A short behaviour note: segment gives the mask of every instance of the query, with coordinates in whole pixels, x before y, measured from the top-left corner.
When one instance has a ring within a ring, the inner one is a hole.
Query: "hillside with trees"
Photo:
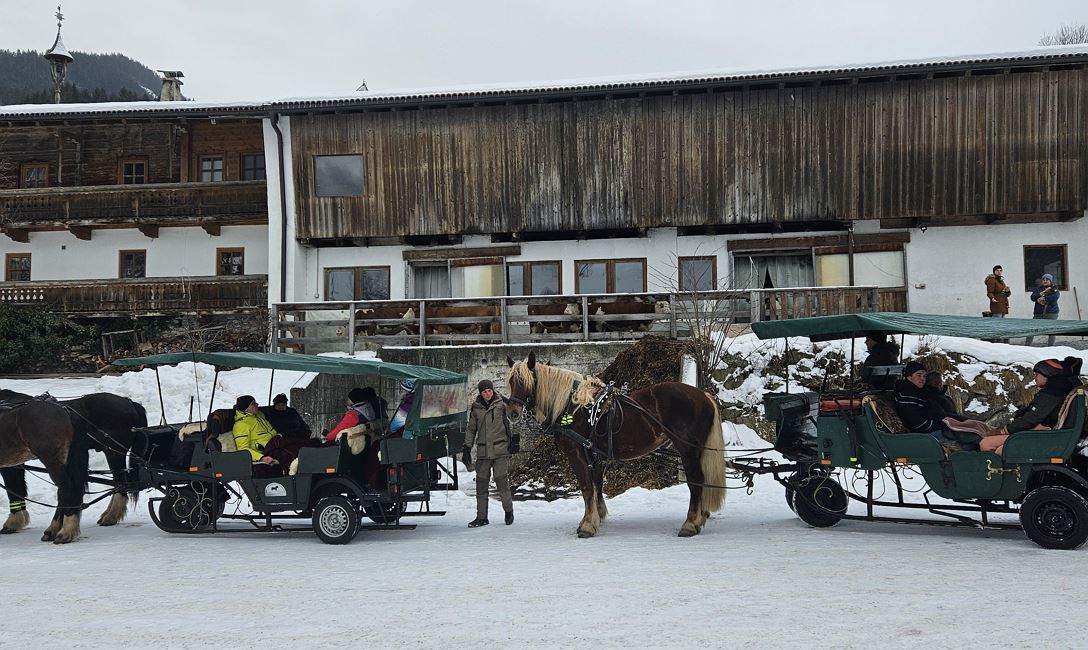
[[[68,75],[62,91],[62,103],[155,100],[161,88],[161,81],[156,73],[142,64],[122,54],[96,54],[75,51],[71,53],[75,60],[68,68]],[[49,65],[40,52],[0,50],[0,105],[32,103],[52,103],[52,84]]]

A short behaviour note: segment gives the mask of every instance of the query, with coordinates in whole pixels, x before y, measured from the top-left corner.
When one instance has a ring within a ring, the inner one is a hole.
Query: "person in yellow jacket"
[[[277,445],[272,444],[274,438],[281,437],[261,412],[254,397],[248,395],[244,395],[237,398],[235,406],[235,420],[232,431],[237,450],[249,452],[255,464],[255,475],[260,476],[279,474],[272,466],[278,461],[271,454]],[[281,472],[287,468],[280,468]]]

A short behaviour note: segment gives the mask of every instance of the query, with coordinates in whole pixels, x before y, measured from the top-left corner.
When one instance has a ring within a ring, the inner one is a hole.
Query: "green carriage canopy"
[[[1046,335],[1075,335],[1088,336],[1088,321],[1074,320],[1017,319],[886,312],[873,312],[842,315],[754,322],[751,329],[761,339],[793,337],[807,337],[814,341],[822,341],[862,337],[871,333],[884,334],[923,334],[981,339],[1002,339]]]
[[[221,368],[262,368],[344,375],[376,375],[393,378],[418,380],[427,385],[461,384],[467,381],[465,374],[424,366],[384,362],[373,359],[361,359],[300,354],[249,352],[179,352],[120,359],[111,362],[118,366],[149,366],[174,365],[184,362],[202,362]]]

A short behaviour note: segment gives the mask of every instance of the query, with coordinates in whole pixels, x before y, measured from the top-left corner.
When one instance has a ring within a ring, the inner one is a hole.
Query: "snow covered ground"
[[[660,491],[632,490],[609,501],[610,516],[597,539],[580,540],[573,535],[582,510],[581,500],[515,503],[516,524],[502,526],[499,504],[492,502],[492,526],[474,530],[464,526],[474,515],[474,498],[461,492],[436,495],[431,507],[449,511],[445,517],[417,518],[415,531],[363,531],[349,546],[326,546],[309,533],[178,536],[160,532],[149,519],[144,499],[120,527],[95,527],[99,506],[86,513],[81,541],[62,547],[37,541],[50,512],[34,505],[30,530],[0,538],[4,626],[0,647],[72,646],[161,648],[224,645],[239,647],[566,647],[625,648],[662,647],[1086,647],[1079,624],[1088,616],[1088,551],[1043,551],[1019,532],[845,522],[831,529],[809,529],[786,508],[781,488],[769,478],[759,478],[752,494],[731,489],[725,506],[696,538],[675,537],[686,510],[687,490],[681,486]],[[159,411],[153,378],[132,374],[119,378],[0,382],[7,389],[71,396],[92,390],[111,390],[141,399],[155,421]],[[267,371],[239,371],[220,375],[223,406],[241,392],[267,395]],[[977,344],[980,359],[1028,362],[1072,352]],[[727,436],[743,449],[760,444],[749,429],[727,426]],[[176,391],[182,388],[202,368],[185,367],[163,376]],[[306,377],[277,372],[276,392]],[[50,486],[31,478],[32,494],[51,501]],[[188,396],[166,409],[188,410]],[[737,346],[757,347],[744,337]]]

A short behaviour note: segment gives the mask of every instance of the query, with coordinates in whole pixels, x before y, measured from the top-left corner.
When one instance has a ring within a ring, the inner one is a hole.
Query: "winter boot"
[[[514,514],[512,510],[505,512],[505,525],[511,525],[514,521]]]
[[[467,527],[474,528],[482,526],[485,526],[489,524],[488,518],[480,518],[478,517],[469,523]]]

